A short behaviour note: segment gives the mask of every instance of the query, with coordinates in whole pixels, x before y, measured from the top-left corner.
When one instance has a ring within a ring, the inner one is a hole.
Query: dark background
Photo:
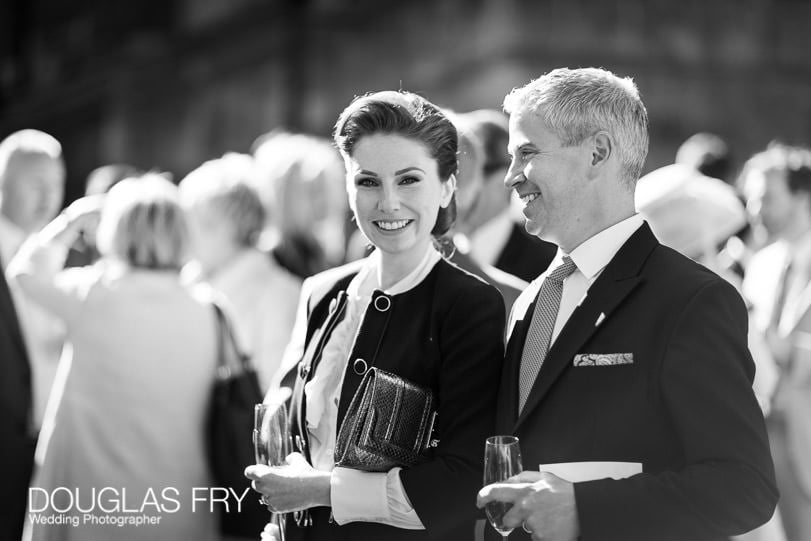
[[[421,93],[439,105],[461,110],[500,106],[504,93],[557,66],[600,66],[635,79],[648,107],[651,124],[651,148],[646,171],[672,162],[679,143],[696,131],[714,131],[730,142],[736,167],[774,138],[801,145],[811,142],[811,0],[411,0],[0,0],[0,137],[23,127],[39,128],[55,135],[64,145],[69,175],[66,199],[71,200],[82,191],[86,174],[97,165],[118,161],[169,171],[178,179],[205,160],[229,151],[246,151],[258,135],[278,126],[327,136],[336,117],[353,96],[372,90],[403,88]]]

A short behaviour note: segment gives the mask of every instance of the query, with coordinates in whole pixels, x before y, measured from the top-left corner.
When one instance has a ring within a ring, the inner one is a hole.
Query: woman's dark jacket
[[[329,508],[312,509],[313,527],[299,528],[290,516],[287,531],[289,540],[409,540],[413,539],[472,540],[474,522],[477,517],[476,496],[481,485],[484,439],[493,434],[495,406],[503,355],[504,304],[498,291],[478,278],[441,259],[420,284],[406,292],[391,296],[375,291],[362,321],[345,371],[338,412],[338,430],[362,377],[353,370],[354,361],[358,359],[433,390],[438,399],[438,412],[434,436],[440,440],[429,461],[400,472],[401,482],[410,501],[426,530],[408,530],[371,522],[355,522],[340,526],[329,521]],[[291,426],[304,455],[310,458],[307,438],[304,385],[313,375],[327,340],[344,313],[347,287],[360,268],[358,262],[322,273],[310,279],[306,344],[303,358],[297,367],[291,409]]]

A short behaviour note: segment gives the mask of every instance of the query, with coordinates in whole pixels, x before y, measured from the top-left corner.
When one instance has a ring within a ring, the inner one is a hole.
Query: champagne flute
[[[493,436],[486,439],[484,459],[484,485],[501,482],[521,472],[522,468],[521,457],[518,438],[513,436]],[[496,531],[506,539],[514,528],[504,527],[503,518],[512,506],[511,503],[493,501],[486,504],[485,511],[489,521]]]
[[[254,419],[253,440],[256,463],[276,466],[285,464],[285,459],[292,449],[292,444],[288,427],[287,409],[283,401],[254,405]],[[281,541],[285,541],[285,513],[271,513],[271,521],[279,527]]]

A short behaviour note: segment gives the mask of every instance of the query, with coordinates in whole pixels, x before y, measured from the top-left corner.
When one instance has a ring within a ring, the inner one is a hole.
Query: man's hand
[[[262,494],[262,499],[270,511],[282,513],[310,508],[316,506],[330,506],[330,473],[314,469],[300,453],[292,453],[286,458],[287,464],[283,466],[270,466],[259,464],[248,466],[245,471],[245,476],[253,481],[252,485],[253,489]]]
[[[515,528],[523,528],[531,533],[533,541],[575,541],[579,534],[579,528],[573,484],[550,473],[527,471],[517,475],[502,483],[497,483],[486,486],[479,491],[477,502],[478,508],[483,508],[488,502],[495,501],[511,503],[512,507],[503,518],[505,526]]]

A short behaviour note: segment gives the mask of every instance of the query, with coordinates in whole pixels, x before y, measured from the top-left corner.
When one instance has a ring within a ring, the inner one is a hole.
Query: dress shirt
[[[550,343],[550,348],[576,308],[586,296],[588,289],[623,245],[644,222],[640,214],[635,214],[601,231],[580,244],[569,254],[565,254],[559,249],[548,269],[532,282],[522,296],[523,300],[531,302],[537,297],[540,287],[547,275],[563,263],[563,256],[568,255],[577,266],[577,270],[564,280],[560,305]],[[514,310],[511,318],[509,329],[513,328],[515,314],[523,317],[526,310]],[[520,306],[517,300],[516,307]]]
[[[379,281],[380,255],[378,250],[367,258],[367,263],[352,280],[347,288],[346,313],[329,338],[313,377],[305,386],[307,425],[310,436],[312,465],[318,470],[331,472],[331,498],[333,517],[339,525],[355,521],[371,521],[406,529],[425,529],[410,503],[399,478],[400,467],[384,473],[365,472],[334,466],[334,447],[337,436],[337,415],[343,376],[355,339],[374,291],[381,289]],[[412,272],[383,292],[389,295],[404,293],[420,284],[442,256],[430,245],[421,261]]]

